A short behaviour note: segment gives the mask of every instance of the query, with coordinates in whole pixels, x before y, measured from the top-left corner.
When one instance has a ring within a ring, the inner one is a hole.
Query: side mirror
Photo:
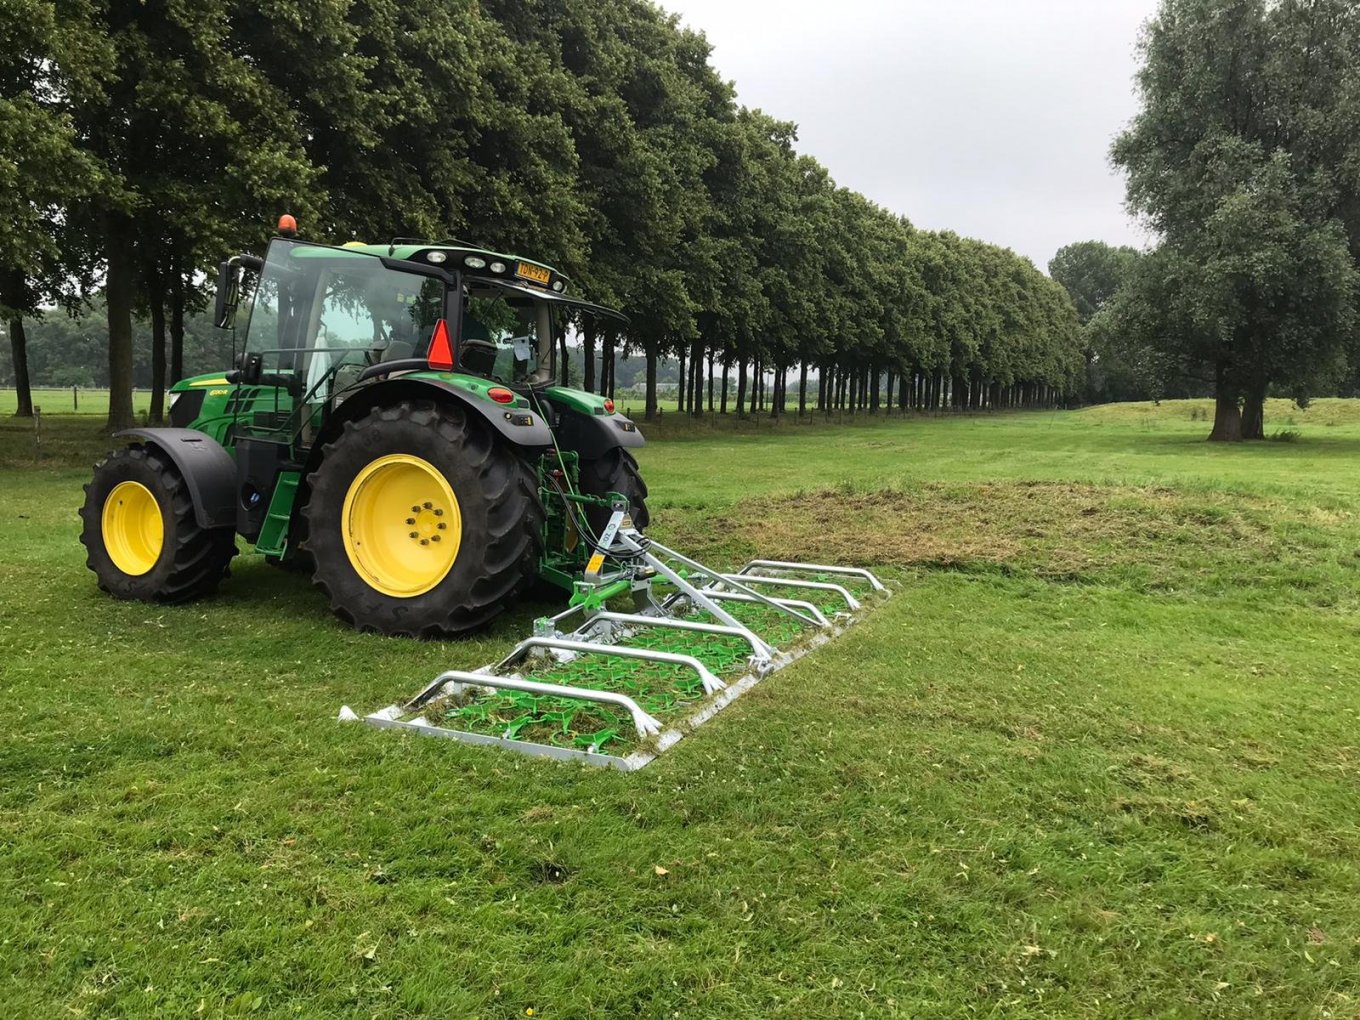
[[[257,352],[249,353],[243,353],[237,359],[237,368],[224,374],[226,379],[230,384],[256,385],[260,383],[263,375],[263,355]]]
[[[240,268],[238,259],[230,259],[220,263],[215,298],[214,323],[218,328],[228,329],[232,328],[239,298],[240,280]]]

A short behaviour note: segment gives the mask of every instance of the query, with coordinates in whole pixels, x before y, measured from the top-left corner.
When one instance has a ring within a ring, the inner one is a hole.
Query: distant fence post
[[[41,452],[41,415],[42,411],[40,406],[34,406],[33,411],[33,417],[35,436],[35,459],[39,459]]]

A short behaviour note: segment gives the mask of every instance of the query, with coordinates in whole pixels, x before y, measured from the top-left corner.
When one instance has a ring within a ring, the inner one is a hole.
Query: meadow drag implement
[[[752,560],[734,572],[719,572],[644,536],[633,524],[625,504],[618,503],[567,611],[536,621],[534,634],[517,644],[503,659],[472,671],[449,670],[438,675],[404,705],[392,705],[361,717],[345,706],[339,719],[496,747],[559,760],[572,760],[629,771],[642,768],[767,676],[839,634],[862,617],[871,603],[891,593],[871,571],[862,568],[773,560]]]

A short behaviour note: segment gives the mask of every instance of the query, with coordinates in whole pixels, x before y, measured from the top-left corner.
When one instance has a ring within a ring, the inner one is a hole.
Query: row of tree
[[[331,240],[458,236],[504,250],[529,251],[565,269],[592,298],[628,309],[633,323],[624,335],[582,324],[585,381],[591,388],[612,389],[617,355],[627,349],[646,356],[647,413],[656,412],[656,365],[667,356],[681,359],[685,408],[698,412],[705,380],[731,372],[735,409],[809,407],[808,378],[816,377],[820,407],[986,407],[1052,401],[1079,385],[1083,361],[1078,319],[1065,292],[1021,257],[978,241],[922,230],[834,183],[821,165],[796,151],[794,126],[737,106],[732,87],[711,67],[708,42],[645,0],[324,0],[101,3],[96,0],[5,0],[0,37],[0,287],[18,384],[27,383],[24,319],[56,305],[79,308],[97,293],[106,315],[111,427],[130,423],[134,318],[150,323],[154,418],[160,415],[165,383],[182,375],[186,319],[205,303],[205,272],[233,250],[259,250],[278,211],[294,212],[309,237]]]
[[[1164,0],[1142,39],[1141,112],[1114,145],[1114,160],[1127,172],[1130,207],[1142,216],[1159,243],[1145,255],[1093,242],[1064,248],[1049,270],[1070,289],[1082,318],[1088,362],[1088,397],[1099,399],[1212,393],[1217,401],[1211,440],[1264,439],[1264,401],[1271,392],[1301,400],[1322,393],[1355,393],[1360,350],[1360,5],[1353,0]]]

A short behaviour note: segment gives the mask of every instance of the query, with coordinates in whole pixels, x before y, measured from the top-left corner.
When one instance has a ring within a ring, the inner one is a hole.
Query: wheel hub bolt
[[[439,542],[442,538],[437,534],[431,537],[431,541],[435,542]]]
[[[411,509],[413,513],[418,513],[421,508],[417,505],[413,505]]]
[[[431,509],[433,504],[429,501],[425,501],[422,506],[426,509]]]
[[[437,526],[438,530],[445,530],[447,527],[446,523],[440,522]]]
[[[435,517],[442,517],[444,512],[442,508],[437,508],[433,510]]]
[[[425,546],[429,544],[428,540],[424,539],[420,539],[420,545]]]
[[[416,523],[416,519],[412,517],[413,518],[407,518],[405,522],[408,525],[413,525]]]
[[[409,533],[409,538],[415,539],[419,537],[418,532],[413,531]]]

